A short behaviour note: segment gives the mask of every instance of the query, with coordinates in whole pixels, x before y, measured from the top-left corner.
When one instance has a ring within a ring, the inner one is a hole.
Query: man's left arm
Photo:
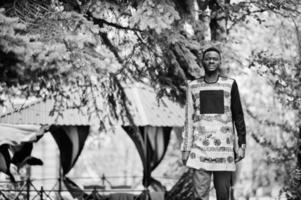
[[[240,98],[238,87],[236,81],[234,81],[231,91],[231,106],[232,118],[234,122],[236,128],[238,139],[238,143],[239,149],[237,153],[238,154],[236,160],[237,162],[242,159],[243,159],[245,155],[246,139],[246,128],[245,124],[243,111],[241,103]]]

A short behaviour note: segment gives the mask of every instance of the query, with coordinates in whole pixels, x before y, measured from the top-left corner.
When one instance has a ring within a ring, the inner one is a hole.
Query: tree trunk
[[[206,22],[206,18],[207,16],[203,14],[206,13],[206,9],[209,8],[210,10],[210,17],[209,24],[211,36],[211,41],[217,41],[221,42],[226,41],[227,35],[226,30],[228,13],[227,9],[227,5],[231,4],[230,3],[230,0],[198,0],[198,6],[200,10],[202,10],[203,15],[199,15],[200,24]]]
[[[221,42],[226,41],[227,35],[226,36],[227,14],[227,7],[226,5],[230,3],[230,0],[211,0],[209,6],[211,10],[211,19],[210,24],[211,36],[211,40],[213,41],[217,41]]]
[[[298,146],[297,161],[298,168],[301,169],[301,125],[299,128]]]

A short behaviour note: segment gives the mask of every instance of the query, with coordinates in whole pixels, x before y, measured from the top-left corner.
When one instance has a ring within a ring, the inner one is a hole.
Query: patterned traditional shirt
[[[217,81],[213,83],[209,83],[202,77],[187,84],[186,116],[185,129],[183,135],[183,142],[180,150],[190,152],[187,162],[187,166],[197,169],[201,168],[210,171],[235,171],[236,167],[234,160],[235,149],[239,146],[246,143],[246,131],[243,113],[238,88],[235,80],[223,76],[219,76]]]

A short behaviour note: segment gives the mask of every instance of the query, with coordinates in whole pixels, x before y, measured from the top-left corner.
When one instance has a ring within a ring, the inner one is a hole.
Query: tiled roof
[[[145,85],[140,84],[132,87],[126,87],[125,92],[130,102],[130,113],[136,126],[165,126],[180,127],[184,125],[184,109],[176,103],[164,97],[158,101],[156,97],[156,94],[153,89]],[[94,124],[96,119],[89,119],[89,116],[85,112],[81,112],[77,109],[70,109],[62,111],[62,116],[58,117],[49,115],[54,105],[54,100],[49,99],[45,101],[40,101],[26,106],[21,109],[6,113],[0,117],[0,123],[21,124],[32,124],[49,125],[53,124],[60,125],[87,125]],[[129,125],[129,120],[124,119],[120,123],[124,125]],[[82,110],[86,110],[84,107]]]

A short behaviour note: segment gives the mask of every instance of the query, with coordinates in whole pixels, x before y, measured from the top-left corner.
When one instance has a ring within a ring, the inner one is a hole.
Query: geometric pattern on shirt
[[[202,82],[200,83],[192,84],[191,87],[192,90],[197,89],[201,87],[203,88],[210,87],[211,87],[211,84],[207,84],[207,83]],[[219,87],[223,87],[228,88],[230,87],[231,89],[232,85],[231,83],[214,83],[214,86]]]
[[[229,163],[233,163],[234,159],[232,156],[228,156],[227,159],[223,157],[213,158],[203,157],[199,157],[200,162],[209,163],[224,163],[228,162]]]
[[[207,121],[217,121],[221,122],[225,124],[229,124],[227,123],[232,122],[232,117],[229,115],[216,115],[212,116],[206,115],[198,115],[194,114],[193,117],[193,122],[198,122],[202,120]]]
[[[197,145],[193,145],[193,148],[195,148],[201,151],[205,151],[220,152],[233,152],[233,148],[231,147],[201,147]]]

